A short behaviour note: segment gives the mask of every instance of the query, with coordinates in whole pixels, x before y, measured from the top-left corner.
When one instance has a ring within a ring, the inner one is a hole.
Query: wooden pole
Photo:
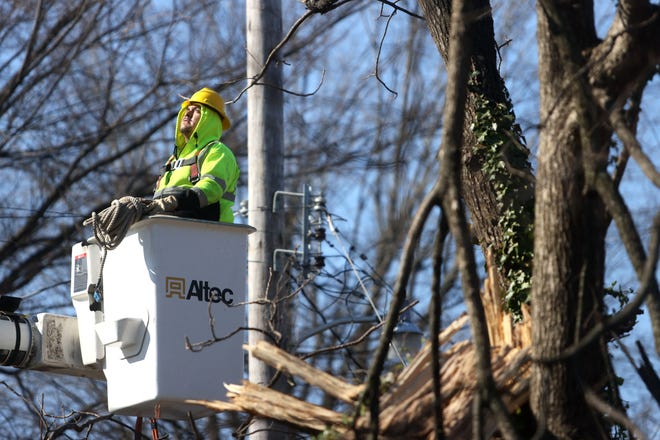
[[[248,168],[248,223],[257,229],[248,239],[248,325],[251,329],[248,334],[248,345],[253,345],[266,338],[264,333],[269,331],[270,311],[269,305],[254,303],[260,300],[274,298],[276,279],[270,275],[273,264],[273,251],[280,242],[281,226],[272,208],[273,194],[282,186],[283,164],[283,103],[281,67],[278,63],[272,62],[257,82],[247,90]],[[281,0],[246,0],[247,77],[249,84],[261,74],[270,52],[282,39]],[[272,371],[265,363],[250,355],[248,362],[250,383],[267,386],[272,377]],[[251,439],[262,440],[271,440],[282,436],[270,431],[272,423],[264,419],[256,419],[249,429]]]

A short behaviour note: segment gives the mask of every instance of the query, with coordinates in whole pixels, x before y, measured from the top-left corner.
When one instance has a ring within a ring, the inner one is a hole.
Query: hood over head
[[[224,102],[218,93],[208,88],[204,88],[194,93],[190,98],[185,99],[178,114],[175,133],[175,143],[177,147],[182,148],[186,143],[185,138],[179,128],[186,109],[191,103],[200,104],[201,110],[200,118],[189,141],[195,141],[199,145],[206,145],[209,141],[220,139],[222,133],[230,127],[231,123],[226,114]]]

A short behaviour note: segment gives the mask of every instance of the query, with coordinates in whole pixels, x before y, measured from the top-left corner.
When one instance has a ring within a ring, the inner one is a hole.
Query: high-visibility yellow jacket
[[[174,195],[177,200],[177,209],[174,215],[233,223],[234,218],[232,209],[236,194],[236,187],[240,172],[235,156],[229,148],[220,141],[222,133],[222,123],[219,113],[201,104],[200,118],[194,132],[187,142],[179,129],[181,120],[185,111],[185,106],[179,112],[176,125],[174,151],[164,166],[157,183],[154,198]]]

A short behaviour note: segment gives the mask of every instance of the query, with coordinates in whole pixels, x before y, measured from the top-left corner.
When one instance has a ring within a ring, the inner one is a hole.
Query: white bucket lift
[[[223,383],[239,383],[243,378],[244,355],[242,350],[243,334],[237,330],[245,325],[244,305],[247,264],[247,235],[255,230],[250,226],[185,219],[167,216],[154,216],[133,225],[119,246],[108,252],[102,271],[102,311],[90,311],[89,285],[97,283],[101,251],[94,243],[74,245],[72,259],[72,298],[77,314],[83,363],[89,365],[98,363],[103,369],[107,382],[109,411],[126,415],[153,417],[158,409],[163,419],[186,419],[189,411],[196,418],[210,413],[204,408],[183,403],[186,399],[207,400],[226,400]],[[212,339],[214,335],[218,338],[229,337],[198,351],[187,349],[186,341],[194,344]]]

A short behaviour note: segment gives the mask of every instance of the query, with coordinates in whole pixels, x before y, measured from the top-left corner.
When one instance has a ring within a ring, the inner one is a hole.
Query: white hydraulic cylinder
[[[20,367],[24,367],[28,362],[33,350],[33,336],[32,325],[28,319],[12,314],[0,315],[0,365]]]
[[[78,332],[77,319],[74,317],[44,313],[29,317],[12,313],[0,314],[0,365],[32,370],[104,380],[103,371],[96,365],[86,365],[82,363]]]

